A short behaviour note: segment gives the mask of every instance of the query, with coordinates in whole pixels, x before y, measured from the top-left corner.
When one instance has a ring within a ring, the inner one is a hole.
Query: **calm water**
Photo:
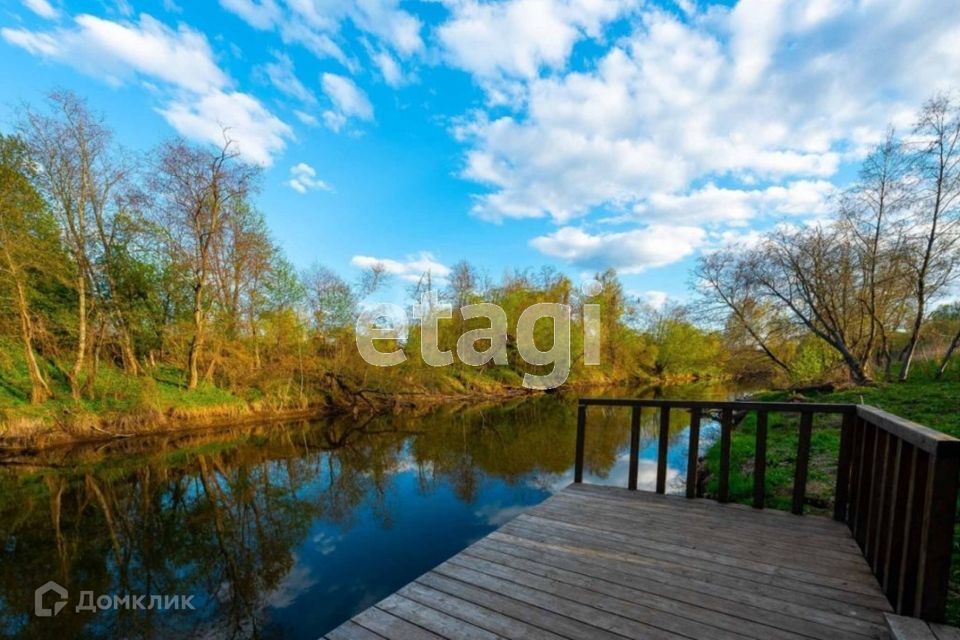
[[[368,420],[345,419],[112,442],[108,445],[47,452],[31,464],[0,467],[0,636],[45,638],[102,637],[211,637],[316,638],[571,482],[575,433],[574,399],[554,395],[501,406],[439,411],[425,416],[391,416]],[[587,481],[626,486],[629,419],[625,409],[591,410],[586,447]],[[74,611],[83,590],[100,595],[191,595],[195,610]],[[687,414],[674,411],[670,440],[669,487],[680,492],[686,468]],[[69,602],[56,617],[40,618],[33,615],[35,589],[52,579],[70,590]],[[657,415],[644,412],[640,485],[654,487]],[[689,386],[657,392],[668,397],[729,397],[727,388]],[[705,422],[701,448],[708,447],[717,432],[717,425]]]

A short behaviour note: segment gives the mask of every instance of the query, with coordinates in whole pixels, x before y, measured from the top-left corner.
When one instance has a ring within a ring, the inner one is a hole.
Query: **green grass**
[[[29,378],[19,345],[13,341],[0,339],[0,435],[4,434],[5,426],[19,420],[38,420],[51,427],[64,416],[86,415],[103,417],[148,415],[175,410],[196,410],[206,408],[242,407],[246,405],[245,401],[227,390],[203,383],[193,390],[187,390],[182,372],[174,367],[158,367],[141,376],[128,376],[112,365],[102,364],[89,394],[78,402],[71,399],[67,381],[62,373],[48,363],[44,363],[44,372],[54,395],[52,399],[40,405],[31,404],[28,397]]]
[[[960,381],[955,370],[941,380],[934,379],[931,366],[921,363],[907,383],[881,383],[871,387],[860,387],[825,393],[808,393],[804,396],[812,401],[846,403],[865,403],[960,438]],[[790,508],[797,446],[797,417],[771,413],[768,431],[766,490],[766,507],[786,510]],[[839,450],[839,418],[821,418],[816,419],[811,441],[811,454],[807,489],[808,513],[832,514],[836,468]],[[732,502],[752,503],[756,423],[756,416],[750,413],[733,432],[731,440],[730,493]],[[950,624],[960,624],[960,518],[954,536],[954,549],[947,617]],[[716,494],[719,465],[719,444],[715,444],[707,453],[706,463],[710,473],[706,488],[709,493]],[[769,401],[786,400],[792,394],[788,392],[769,392],[756,395],[756,399]]]

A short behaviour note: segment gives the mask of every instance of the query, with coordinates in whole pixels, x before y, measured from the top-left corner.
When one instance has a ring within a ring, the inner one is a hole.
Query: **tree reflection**
[[[366,507],[383,529],[391,527],[403,508],[397,477],[411,473],[414,491],[427,496],[446,485],[462,503],[471,504],[489,482],[551,487],[569,477],[575,438],[576,403],[553,396],[501,405],[437,411],[424,416],[403,415],[255,427],[232,432],[179,434],[40,453],[25,464],[0,468],[0,633],[27,638],[74,637],[162,638],[197,634],[212,637],[259,637],[269,634],[269,609],[288,602],[281,593],[295,587],[297,552],[318,522],[349,532],[361,507]],[[591,416],[586,449],[587,471],[602,477],[614,467],[629,441],[629,414],[622,410],[601,410]],[[74,611],[81,589],[99,594],[192,595],[196,611],[123,610],[102,612]],[[57,618],[33,617],[33,589],[53,578],[71,590],[71,602]],[[657,418],[653,411],[643,414],[643,443],[656,439]],[[686,427],[686,414],[671,419],[671,433]]]

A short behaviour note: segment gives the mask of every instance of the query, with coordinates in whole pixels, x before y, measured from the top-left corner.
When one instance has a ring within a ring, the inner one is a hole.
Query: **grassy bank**
[[[148,374],[135,377],[126,376],[111,367],[102,369],[87,396],[77,401],[72,400],[64,384],[52,379],[55,397],[40,405],[31,404],[21,391],[22,387],[0,379],[0,442],[21,439],[41,440],[60,436],[73,437],[93,436],[100,432],[136,432],[155,425],[204,421],[244,415],[256,409],[256,405],[212,384],[202,384],[193,390],[187,390],[182,383],[179,371],[160,367]]]
[[[942,380],[935,380],[931,372],[922,369],[907,383],[882,383],[872,387],[860,387],[821,393],[807,393],[803,396],[811,401],[868,404],[960,438],[960,380],[956,371]],[[768,436],[766,498],[768,508],[790,509],[797,442],[797,417],[772,414],[769,419]],[[811,441],[811,454],[807,492],[809,513],[832,514],[836,468],[839,450],[839,418],[820,417],[815,423]],[[733,432],[731,442],[730,500],[748,504],[752,502],[756,418],[751,413]],[[960,624],[960,521],[954,535],[954,556],[951,575],[951,596],[948,608],[948,619],[951,624]],[[705,461],[710,474],[706,488],[708,492],[717,492],[717,471],[719,467],[719,444],[709,450]],[[787,392],[769,392],[757,395],[757,399],[772,401],[789,399],[794,394]]]

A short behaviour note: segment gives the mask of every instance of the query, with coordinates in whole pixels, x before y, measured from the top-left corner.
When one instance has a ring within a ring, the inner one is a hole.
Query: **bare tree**
[[[888,371],[892,361],[890,333],[900,327],[906,308],[904,301],[909,294],[908,290],[906,226],[910,207],[915,196],[915,183],[912,160],[893,131],[889,130],[885,139],[864,161],[856,184],[844,194],[839,211],[839,223],[848,234],[857,253],[856,259],[861,271],[862,287],[861,304],[871,323],[864,350],[868,359],[879,352],[879,360]]]
[[[701,256],[694,271],[695,285],[703,295],[704,309],[708,314],[729,314],[736,323],[773,364],[788,374],[792,370],[782,354],[778,353],[778,347],[784,340],[782,323],[768,313],[758,311],[760,304],[756,287],[751,275],[750,263],[740,259],[733,249],[727,248]]]
[[[189,144],[182,140],[169,141],[159,149],[156,169],[152,181],[152,187],[157,199],[161,224],[168,235],[168,243],[174,260],[189,266],[192,307],[191,312],[193,328],[187,356],[188,388],[195,389],[199,381],[199,362],[204,345],[209,297],[207,293],[214,264],[214,250],[221,245],[230,219],[244,204],[254,188],[259,169],[241,161],[235,146],[225,133],[223,145],[213,149]]]
[[[382,287],[388,279],[389,275],[384,264],[380,262],[376,262],[368,268],[364,270],[360,277],[357,287],[357,295],[362,298],[371,295]]]
[[[468,304],[471,295],[475,293],[479,280],[475,269],[465,260],[461,260],[452,266],[447,286],[448,292],[448,296],[456,310]]]
[[[948,95],[938,95],[924,105],[914,132],[921,139],[917,162],[921,178],[920,199],[916,211],[913,245],[914,316],[899,376],[900,381],[906,380],[919,342],[928,303],[947,286],[956,275],[957,259],[957,244],[960,239],[960,165],[960,107]]]
[[[869,383],[871,378],[866,347],[870,330],[861,306],[862,286],[856,255],[840,229],[818,226],[799,230],[781,230],[770,235],[760,250],[753,253],[749,260],[750,278],[764,294],[790,311],[797,321],[836,350],[842,358],[852,379],[859,384]]]
[[[332,270],[317,263],[302,275],[308,304],[318,332],[324,337],[337,330],[351,326],[356,315],[357,294],[350,285]]]

